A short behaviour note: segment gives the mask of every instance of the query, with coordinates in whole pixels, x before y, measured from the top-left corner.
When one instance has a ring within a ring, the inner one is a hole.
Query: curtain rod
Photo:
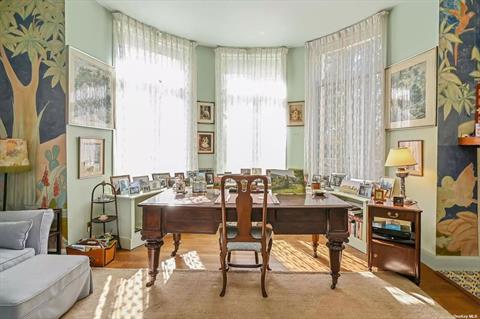
[[[352,27],[374,16],[378,14],[389,14],[391,10],[391,8],[387,9],[384,9],[372,15],[357,22],[338,30],[330,33],[326,35],[321,36],[305,42],[305,44],[310,43],[314,41],[318,40],[322,38],[327,37],[339,32],[343,31]]]

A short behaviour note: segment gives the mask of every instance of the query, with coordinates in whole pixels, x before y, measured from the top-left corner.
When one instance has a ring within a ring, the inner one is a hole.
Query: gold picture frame
[[[288,102],[288,118],[287,125],[290,126],[304,126],[305,106],[305,102],[303,101],[291,101],[293,102]]]

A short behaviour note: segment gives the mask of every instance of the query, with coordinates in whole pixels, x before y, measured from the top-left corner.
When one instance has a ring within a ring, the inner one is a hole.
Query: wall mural
[[[477,179],[477,149],[458,146],[457,137],[463,134],[470,134],[474,132],[475,96],[475,83],[480,80],[480,1],[474,0],[440,0],[440,32],[438,56],[438,110],[437,114],[438,128],[437,230],[436,253],[442,255],[479,256],[478,240]]]
[[[28,143],[30,161],[35,164],[29,173],[9,174],[7,203],[10,209],[20,209],[26,207],[39,207],[66,208],[66,193],[65,100],[66,80],[64,16],[64,1],[48,0],[0,0],[0,137],[17,137],[26,139]]]

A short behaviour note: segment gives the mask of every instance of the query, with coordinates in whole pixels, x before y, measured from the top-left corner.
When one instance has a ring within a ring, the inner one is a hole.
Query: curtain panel
[[[114,63],[116,70],[116,125],[114,145],[114,174],[145,175],[158,172],[170,172],[198,169],[196,134],[197,128],[196,111],[196,62],[195,43],[191,41],[161,32],[121,13],[114,13]]]
[[[217,48],[215,52],[216,94],[217,111],[216,116],[216,169],[218,173],[228,171],[239,172],[241,168],[275,168],[284,169],[286,165],[286,120],[287,116],[286,83],[286,48],[254,48],[250,49],[228,48]]]
[[[381,12],[343,30],[310,42],[306,43],[306,94],[305,151],[305,169],[310,176],[317,174],[327,175],[333,172],[342,172],[354,178],[369,179],[376,179],[384,175],[385,137],[384,120],[384,71],[386,62],[386,29],[388,12]]]

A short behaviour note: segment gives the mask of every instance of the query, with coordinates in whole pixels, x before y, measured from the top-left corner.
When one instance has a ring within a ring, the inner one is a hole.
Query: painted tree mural
[[[9,196],[7,202],[10,208],[22,208],[26,206],[39,206],[62,207],[66,205],[65,133],[65,100],[66,80],[64,19],[64,1],[56,0],[0,0],[0,135],[27,139],[30,160],[34,168],[27,173],[9,175]]]
[[[457,137],[466,134],[471,134],[474,130],[475,83],[480,80],[480,0],[440,0],[440,34],[438,56],[438,165],[437,220],[437,255],[479,256],[478,238],[477,149],[458,146]]]

